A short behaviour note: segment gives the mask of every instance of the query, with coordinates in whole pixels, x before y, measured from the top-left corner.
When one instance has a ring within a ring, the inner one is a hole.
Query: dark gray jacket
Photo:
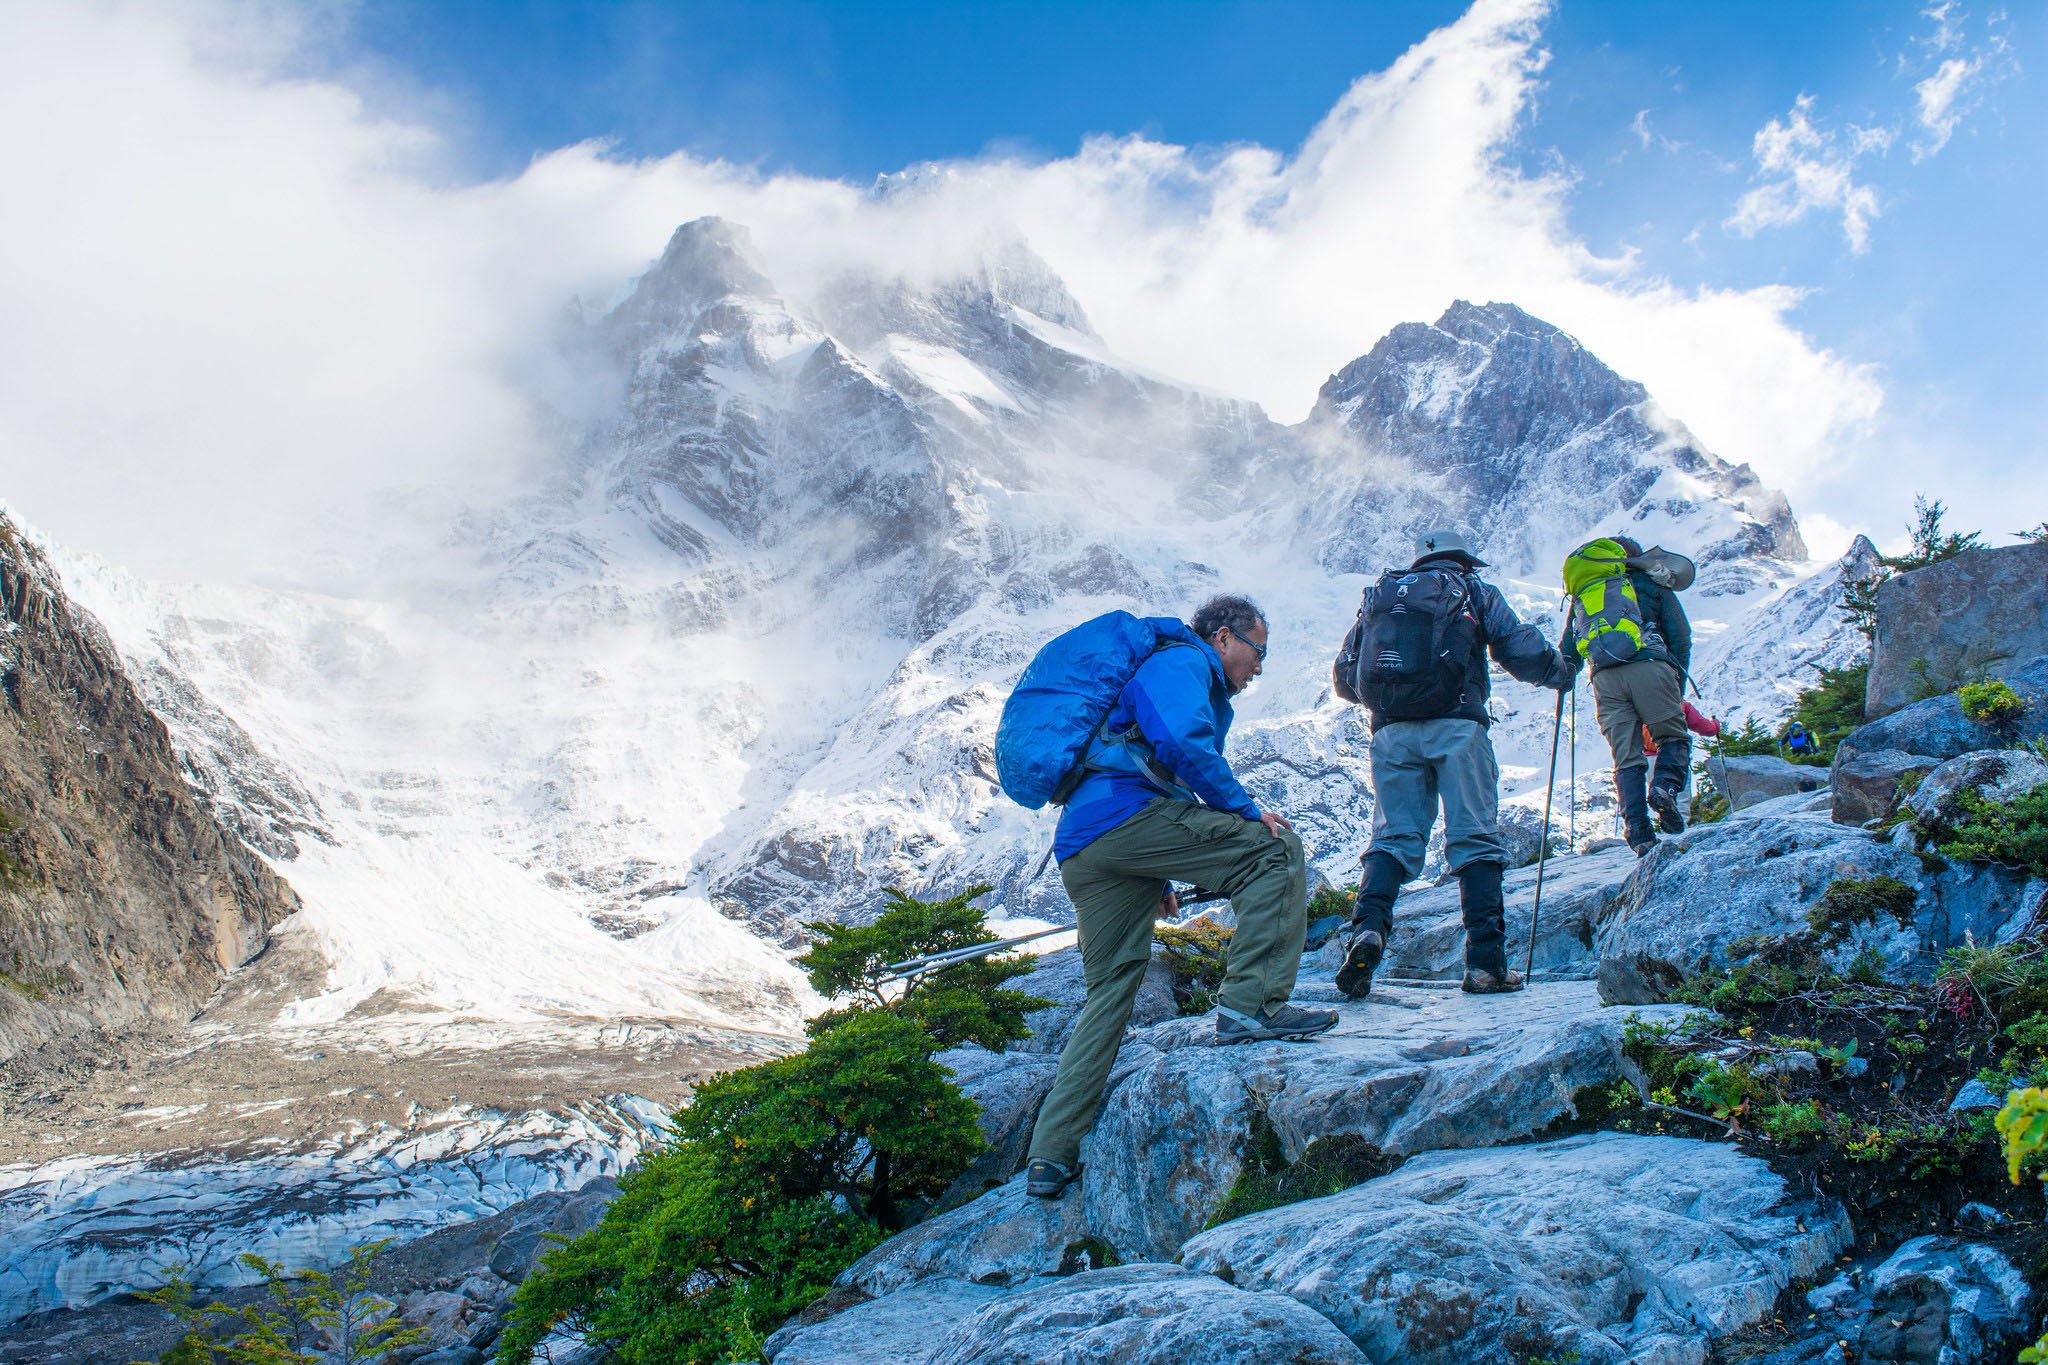
[[[1563,688],[1575,672],[1536,627],[1521,621],[1496,587],[1483,581],[1456,556],[1438,556],[1416,562],[1414,569],[1446,569],[1460,572],[1470,584],[1482,629],[1457,707],[1446,714],[1490,725],[1487,703],[1491,695],[1487,655],[1514,678],[1533,685]],[[1371,718],[1376,729],[1383,721],[1376,715]]]

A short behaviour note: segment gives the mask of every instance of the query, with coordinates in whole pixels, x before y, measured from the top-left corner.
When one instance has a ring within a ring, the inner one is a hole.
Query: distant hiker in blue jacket
[[[1305,938],[1306,877],[1303,847],[1286,819],[1253,803],[1222,756],[1232,717],[1231,699],[1260,674],[1267,649],[1267,622],[1250,600],[1220,595],[1202,606],[1188,623],[1197,641],[1157,649],[1124,687],[1085,759],[1087,774],[1066,803],[1053,843],[1064,885],[1075,906],[1087,994],[1033,1129],[1026,1189],[1037,1197],[1056,1197],[1079,1175],[1079,1145],[1090,1127],[1150,957],[1154,927],[1176,879],[1228,894],[1237,917],[1218,1008],[1218,1042],[1306,1038],[1334,1026],[1335,1012],[1303,1010],[1289,1003]]]

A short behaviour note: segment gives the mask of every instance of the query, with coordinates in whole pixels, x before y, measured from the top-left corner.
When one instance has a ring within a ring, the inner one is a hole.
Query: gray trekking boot
[[[1072,1167],[1047,1159],[1031,1159],[1027,1169],[1026,1193],[1031,1196],[1048,1199],[1058,1198],[1082,1173],[1078,1164]]]
[[[1510,993],[1523,990],[1525,983],[1521,973],[1506,969],[1498,974],[1483,969],[1467,968],[1460,988],[1467,993],[1480,994]]]
[[[1271,1040],[1300,1040],[1325,1032],[1339,1022],[1336,1011],[1305,1010],[1290,1004],[1284,1004],[1270,1011],[1249,1016],[1219,1005],[1216,1029],[1216,1041],[1221,1044]]]

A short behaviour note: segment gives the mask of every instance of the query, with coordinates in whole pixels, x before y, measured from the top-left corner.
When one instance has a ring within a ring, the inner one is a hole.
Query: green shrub
[[[798,1054],[724,1074],[704,1083],[675,1119],[669,1144],[621,1181],[621,1193],[595,1229],[552,1250],[517,1292],[498,1345],[499,1362],[522,1365],[559,1329],[600,1347],[606,1359],[643,1364],[757,1359],[764,1336],[827,1289],[839,1271],[906,1222],[916,1206],[942,1192],[985,1146],[977,1125],[979,1111],[933,1054],[963,1041],[998,1048],[1025,1035],[1024,1013],[1050,1004],[1002,985],[1033,966],[1030,958],[985,957],[922,976],[892,998],[890,963],[996,940],[970,903],[985,887],[944,900],[924,903],[892,890],[888,907],[872,926],[826,925],[801,963],[821,992],[855,997],[853,1003],[812,1021],[810,1046]]]
[[[1865,660],[1839,668],[1819,667],[1817,682],[1797,693],[1791,717],[1804,725],[1816,744],[1816,752],[1810,760],[1817,763],[1830,763],[1841,740],[1849,733],[1863,724],[1869,662]]]
[[[2006,802],[1989,801],[1974,791],[1959,791],[1943,814],[1944,832],[1935,839],[1935,851],[1944,858],[2005,863],[2023,867],[2037,875],[2048,876],[2048,783],[2043,783]]]
[[[238,1309],[218,1302],[199,1304],[181,1266],[173,1266],[167,1284],[135,1296],[164,1307],[188,1327],[185,1336],[160,1359],[160,1365],[210,1365],[214,1362],[250,1362],[265,1365],[368,1365],[394,1350],[421,1342],[426,1330],[406,1326],[392,1302],[368,1291],[373,1261],[390,1242],[388,1238],[354,1248],[348,1265],[335,1274],[310,1268],[289,1273],[282,1265],[252,1253],[237,1259],[264,1279],[265,1299]]]
[[[854,1002],[809,1020],[807,1030],[814,1038],[861,1014],[886,1009],[912,1019],[943,1049],[969,1043],[999,1051],[1029,1035],[1025,1014],[1055,1003],[1006,988],[1003,983],[1035,969],[1036,959],[1016,953],[990,955],[951,966],[919,978],[914,990],[903,991],[888,967],[922,956],[998,941],[972,902],[990,889],[977,885],[957,896],[934,902],[918,901],[894,889],[886,890],[887,908],[871,925],[851,926],[828,922],[815,926],[816,942],[798,961],[818,993],[830,997],[852,996]]]
[[[1348,919],[1355,903],[1358,888],[1356,885],[1342,889],[1325,886],[1318,889],[1309,898],[1306,915],[1308,923],[1312,924],[1331,915],[1339,915]]]
[[[1719,736],[1709,740],[1707,746],[1710,753],[1724,757],[1734,757],[1760,755],[1776,755],[1779,751],[1779,738],[1764,726],[1752,713],[1745,716],[1740,725],[1724,728]]]
[[[757,1353],[761,1337],[825,1290],[838,1271],[901,1224],[904,1202],[937,1194],[985,1147],[976,1124],[978,1110],[932,1058],[935,1040],[909,1018],[873,1010],[825,1032],[800,1054],[721,1075],[705,1083],[676,1118],[672,1143],[621,1181],[621,1192],[596,1229],[550,1253],[516,1295],[497,1354],[501,1363],[524,1365],[552,1332],[564,1326],[629,1362],[722,1361]]]
[[[1155,940],[1173,977],[1173,993],[1183,1015],[1203,1014],[1212,1008],[1225,975],[1227,954],[1233,931],[1208,921],[1199,921],[1185,926],[1159,925],[1155,930]]]
[[[2003,730],[2016,726],[2027,709],[2027,700],[2002,680],[1990,679],[1966,684],[1957,690],[1958,702],[1967,717],[1993,729]]]

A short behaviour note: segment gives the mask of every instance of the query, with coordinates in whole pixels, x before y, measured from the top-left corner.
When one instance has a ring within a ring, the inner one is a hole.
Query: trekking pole
[[[1558,696],[1546,790],[1546,798],[1541,836],[1539,843],[1538,870],[1533,899],[1529,947],[1525,961],[1524,981],[1528,983],[1532,974],[1540,908],[1540,895],[1549,855],[1548,840],[1559,736],[1562,729],[1565,698],[1561,691]]]
[[[1568,761],[1569,780],[1568,789],[1568,819],[1570,831],[1569,838],[1574,852],[1576,852],[1576,759],[1577,740],[1576,725],[1577,708],[1575,679],[1571,694],[1571,715],[1570,732],[1571,746]]]

